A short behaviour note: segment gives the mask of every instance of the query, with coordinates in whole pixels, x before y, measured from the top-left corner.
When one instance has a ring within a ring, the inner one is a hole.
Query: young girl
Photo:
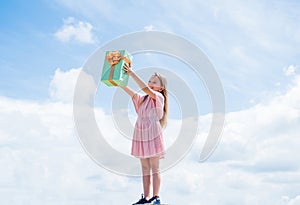
[[[166,85],[166,80],[164,77],[157,73],[150,77],[148,84],[142,81],[138,75],[131,69],[130,65],[126,64],[123,69],[138,85],[147,95],[142,96],[126,86],[121,87],[124,91],[130,95],[133,101],[138,117],[135,126],[133,137],[131,154],[140,159],[142,170],[144,195],[139,201],[133,204],[160,204],[159,192],[161,180],[159,166],[159,160],[164,157],[165,153],[162,132],[162,128],[166,125],[168,109],[168,99]],[[152,173],[152,181],[153,195],[150,199],[151,177],[151,171]]]

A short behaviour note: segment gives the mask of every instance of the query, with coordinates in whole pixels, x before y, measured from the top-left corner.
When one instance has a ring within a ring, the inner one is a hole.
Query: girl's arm
[[[152,98],[155,99],[156,99],[156,96],[153,90],[149,88],[147,84],[132,70],[130,65],[126,64],[124,66],[125,73],[126,71],[130,77],[132,77],[141,89]],[[127,92],[126,89],[125,91]]]
[[[121,88],[132,98],[135,93],[132,89],[127,86],[123,86],[119,87]]]

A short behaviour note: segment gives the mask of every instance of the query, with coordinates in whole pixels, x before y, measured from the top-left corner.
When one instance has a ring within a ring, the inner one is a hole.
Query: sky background
[[[300,2],[296,0],[252,1],[201,1],[191,0],[176,2],[168,0],[141,1],[67,0],[35,0],[27,1],[13,0],[1,2],[0,11],[0,193],[1,204],[76,204],[130,204],[138,199],[142,190],[140,179],[113,174],[98,166],[85,152],[75,134],[72,109],[73,92],[77,77],[88,57],[100,47],[109,41],[125,34],[141,31],[165,31],[184,37],[202,49],[213,63],[223,85],[226,101],[226,120],[221,141],[212,156],[205,163],[198,163],[200,153],[210,125],[211,113],[208,96],[203,85],[199,86],[183,65],[172,58],[158,55],[137,55],[134,62],[136,69],[149,66],[161,66],[171,69],[185,80],[195,92],[200,112],[198,137],[188,155],[172,169],[162,173],[161,197],[163,202],[172,204],[241,205],[265,204],[280,205],[300,205],[300,159],[299,154],[300,138],[300,76],[299,72],[300,40]],[[130,141],[120,143],[120,135],[116,131],[109,112],[110,107],[100,97],[116,90],[101,85],[97,92],[98,99],[95,110],[99,125],[110,144],[124,154],[129,154]],[[167,147],[176,139],[178,132],[180,109],[175,100],[171,97],[169,124],[164,134]]]

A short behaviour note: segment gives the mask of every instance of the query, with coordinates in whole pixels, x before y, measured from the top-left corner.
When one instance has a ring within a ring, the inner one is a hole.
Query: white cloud
[[[72,103],[73,101],[74,93],[77,83],[77,82],[80,78],[81,82],[80,87],[79,86],[77,92],[82,94],[83,95],[89,95],[91,91],[93,93],[96,89],[97,86],[95,82],[93,77],[85,72],[82,71],[82,68],[72,69],[71,69],[67,71],[63,71],[58,68],[56,70],[52,79],[49,86],[49,95],[51,100],[53,101],[57,101],[65,103]],[[80,100],[82,99],[78,99],[76,100]]]
[[[54,34],[57,39],[63,42],[68,42],[73,40],[78,42],[83,43],[91,44],[96,42],[96,38],[92,31],[93,30],[93,26],[89,23],[88,22],[78,21],[74,18],[70,17],[66,19],[65,18],[63,26]]]
[[[298,66],[292,65],[289,66],[285,68],[284,69],[284,74],[287,76],[295,75],[297,67]]]
[[[288,204],[285,194],[288,193],[288,197],[292,197],[298,194],[300,186],[299,179],[300,162],[299,151],[300,141],[299,137],[300,127],[300,109],[299,105],[300,101],[300,83],[300,76],[295,76],[285,93],[269,98],[250,108],[236,112],[226,114],[226,124],[221,141],[216,151],[206,164],[203,164],[199,169],[199,173],[204,175],[204,190],[200,189],[199,194],[204,194],[207,199],[207,204]],[[193,149],[189,159],[193,160],[200,152]],[[203,142],[198,141],[195,146],[202,147]],[[210,174],[210,170],[214,167],[219,170]],[[295,199],[288,202],[291,203],[297,203],[299,199]],[[216,194],[225,192],[227,193],[223,195]],[[217,195],[220,200],[212,197]],[[191,166],[191,163],[185,166]],[[242,197],[238,197],[241,193]],[[205,136],[205,133],[200,134]],[[212,193],[217,193],[211,196]]]
[[[297,196],[293,199],[290,200],[287,205],[299,205],[300,203],[300,195]]]
[[[74,90],[77,79],[79,74],[81,70],[81,68],[77,69],[72,69],[66,72],[62,71],[58,68],[59,69],[56,69],[55,73],[50,83],[49,88],[49,94],[51,98],[52,99],[57,101],[68,102],[72,102],[74,94]]]
[[[222,151],[215,157],[222,159],[241,161],[245,165],[244,160],[249,160],[249,168],[257,169],[257,171],[262,171],[265,169],[289,169],[299,169],[298,165],[300,162],[300,158],[296,156],[297,150],[300,142],[296,134],[300,131],[298,126],[300,115],[300,109],[299,105],[300,101],[300,96],[296,93],[300,93],[300,81],[299,76],[296,76],[291,83],[286,93],[273,97],[250,108],[242,111],[227,114],[226,118],[227,126],[225,127],[224,134],[227,138],[221,142]]]
[[[144,30],[147,31],[153,31],[154,30],[154,26],[152,25],[146,25],[148,26],[144,26]]]
[[[104,199],[109,202],[110,198],[103,193],[110,192],[121,191],[127,183],[128,179],[123,177],[113,175],[98,167],[94,163],[86,154],[74,134],[74,127],[72,115],[72,104],[58,102],[36,103],[38,102],[18,100],[0,97],[0,151],[1,155],[0,164],[1,168],[0,172],[1,200],[3,204],[18,204],[22,203],[33,204],[39,204],[44,201],[47,204],[56,204],[66,200],[71,204],[76,204],[82,201],[85,201],[81,203],[88,203],[90,198],[94,202],[99,202]],[[104,112],[98,109],[96,114],[104,116]]]
[[[163,173],[161,195],[163,202],[174,204],[189,201],[191,205],[199,204],[199,197],[201,202],[210,205],[228,204],[237,205],[243,204],[248,205],[257,204],[296,205],[299,201],[299,194],[300,182],[299,167],[300,161],[298,149],[300,145],[299,132],[300,106],[300,76],[294,75],[285,93],[271,98],[245,110],[226,114],[226,126],[220,143],[216,151],[206,163],[198,163],[200,152],[209,129],[211,115],[200,117],[199,137],[191,151],[186,158],[173,168]],[[80,69],[73,69],[64,72],[57,69],[50,85],[55,101],[39,103],[32,101],[18,100],[0,97],[0,151],[1,155],[0,164],[0,179],[2,202],[8,204],[15,204],[26,203],[35,205],[44,202],[48,204],[66,203],[71,204],[100,203],[119,204],[113,199],[127,196],[124,203],[131,203],[137,199],[141,190],[141,181],[137,179],[118,176],[98,167],[87,155],[74,135],[74,126],[72,116],[72,110],[71,95],[65,98],[73,90],[74,82]],[[120,151],[128,154],[130,147],[130,143],[121,143],[118,132],[110,132],[115,129],[110,115],[106,114],[101,108],[95,108],[97,119],[102,125],[101,130],[110,144]],[[179,132],[180,122],[171,120],[165,133],[167,137],[174,137]],[[174,139],[167,143],[173,143]]]

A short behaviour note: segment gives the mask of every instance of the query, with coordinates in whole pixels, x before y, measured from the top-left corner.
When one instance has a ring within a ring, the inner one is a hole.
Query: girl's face
[[[152,75],[148,82],[148,86],[153,90],[155,91],[159,91],[159,92],[163,90],[163,85],[162,87],[161,81],[158,76],[153,75],[153,77]]]

